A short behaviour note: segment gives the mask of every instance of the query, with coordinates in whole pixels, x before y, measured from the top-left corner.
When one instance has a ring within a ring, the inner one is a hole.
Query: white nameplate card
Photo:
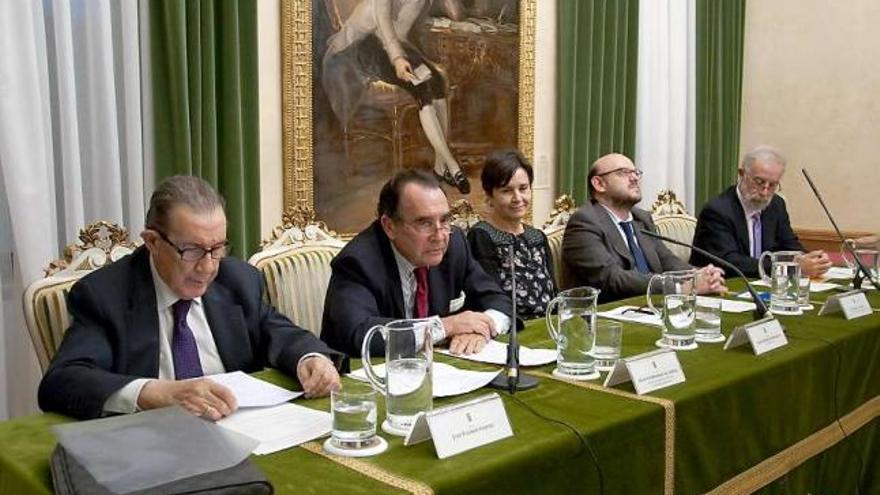
[[[438,458],[444,459],[468,450],[512,436],[513,432],[501,398],[497,393],[492,393],[468,401],[432,410],[418,415],[410,431],[404,440],[404,445],[412,445],[433,438],[435,448]]]
[[[725,343],[724,350],[735,348],[744,344],[750,342],[755,355],[760,355],[788,344],[783,328],[780,322],[771,315],[762,319],[743,325],[736,327]]]
[[[847,292],[830,296],[819,310],[818,315],[827,315],[842,311],[847,320],[869,315],[874,313],[863,290],[853,290]]]
[[[618,360],[615,366],[605,379],[604,387],[611,387],[625,382],[632,381],[637,394],[641,395],[685,381],[685,376],[675,352],[670,349],[661,349]]]

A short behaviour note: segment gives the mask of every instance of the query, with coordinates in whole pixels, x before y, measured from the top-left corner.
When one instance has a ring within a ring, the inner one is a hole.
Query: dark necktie
[[[755,213],[752,217],[753,222],[752,227],[753,236],[752,255],[753,258],[759,258],[762,252],[762,225],[760,213]]]
[[[426,318],[428,315],[428,271],[427,267],[420,267],[413,270],[416,278],[415,317],[418,318]]]
[[[203,372],[199,358],[198,349],[193,333],[186,321],[187,315],[193,300],[180,299],[172,305],[174,321],[174,325],[172,341],[172,354],[175,373],[175,378],[179,380],[203,376]]]
[[[641,273],[646,274],[651,273],[647,263],[646,259],[642,250],[636,242],[631,221],[622,221],[620,225],[626,237],[630,252],[635,262],[637,270]]]

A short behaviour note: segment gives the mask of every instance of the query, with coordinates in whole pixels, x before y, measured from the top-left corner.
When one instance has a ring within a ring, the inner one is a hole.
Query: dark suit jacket
[[[72,287],[67,301],[72,323],[40,385],[38,395],[40,408],[80,418],[98,418],[108,397],[136,378],[157,377],[159,366],[159,327],[156,297],[149,261],[149,252],[142,246],[132,254],[83,278]],[[218,275],[202,298],[205,314],[225,370],[252,372],[271,366],[295,377],[298,360],[308,352],[324,353],[340,364],[343,356],[329,348],[308,331],[296,326],[263,301],[263,278],[256,269],[238,259],[224,258],[220,263]]]
[[[573,214],[566,227],[563,240],[563,287],[590,286],[601,290],[599,301],[604,302],[644,294],[651,276],[638,272],[628,246],[605,208],[599,204],[591,202],[584,205]],[[649,212],[633,207],[632,212],[636,239],[644,254],[652,273],[661,273],[665,271],[688,269],[692,267],[678,258],[660,241],[640,234],[639,229],[656,230]]]
[[[360,356],[363,339],[371,326],[387,323],[392,320],[406,318],[399,272],[390,241],[377,220],[372,225],[357,235],[331,262],[332,273],[325,302],[321,337],[328,345],[354,356]],[[512,309],[511,299],[503,293],[495,280],[485,272],[472,256],[464,236],[460,230],[453,228],[447,250],[440,264],[430,268],[428,273],[429,315],[446,316],[450,314],[450,302],[464,292],[466,297],[463,310],[484,311],[491,308],[509,315]],[[371,355],[384,355],[384,343],[381,338],[375,337],[370,344]]]
[[[749,248],[749,233],[744,211],[736,192],[736,186],[732,186],[723,193],[710,201],[704,206],[700,214],[693,241],[694,245],[722,258],[732,263],[748,277],[758,277],[757,259],[752,258]],[[762,251],[804,250],[802,245],[792,230],[784,199],[775,194],[770,203],[761,213],[762,233]],[[702,266],[712,262],[693,250],[690,260],[694,265]]]

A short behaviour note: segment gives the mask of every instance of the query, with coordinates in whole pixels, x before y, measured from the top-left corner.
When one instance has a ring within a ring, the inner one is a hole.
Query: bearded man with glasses
[[[512,303],[492,276],[488,275],[474,258],[463,233],[451,225],[450,210],[445,193],[434,176],[416,170],[404,170],[388,180],[380,192],[376,220],[347,244],[331,263],[332,273],[325,301],[321,338],[332,347],[354,356],[360,356],[364,338],[370,327],[405,318],[434,318],[436,325],[431,325],[434,342],[448,341],[452,353],[471,353],[480,351],[489,339],[509,329]],[[384,340],[375,337],[371,342],[370,355],[384,355]]]
[[[641,172],[627,156],[614,153],[599,158],[590,167],[587,180],[591,200],[573,214],[566,227],[563,242],[563,288],[589,286],[600,289],[599,302],[605,302],[644,294],[653,274],[667,271],[692,269],[690,265],[677,257],[660,241],[641,234],[641,230],[657,231],[649,212],[635,206],[641,199]],[[697,292],[702,293],[713,293],[726,290],[722,270],[710,265],[700,270],[700,275],[697,279]]]
[[[145,244],[125,257],[82,278],[72,287],[68,300],[72,323],[41,383],[38,394],[41,409],[84,419],[180,404],[192,413],[215,421],[234,412],[238,406],[231,390],[203,376],[232,371],[256,372],[270,365],[299,380],[307,396],[322,396],[340,385],[337,367],[344,365],[344,355],[332,350],[310,332],[295,325],[264,301],[264,281],[257,270],[241,260],[228,257],[227,225],[222,198],[201,178],[177,175],[161,183],[151,197],[142,238]]]
[[[792,228],[784,199],[777,194],[781,189],[781,181],[785,171],[786,160],[779,150],[769,146],[760,146],[746,153],[738,170],[738,183],[707,203],[700,213],[693,244],[734,264],[748,277],[758,277],[758,259],[763,251],[803,251],[804,249]],[[814,278],[823,274],[831,267],[831,260],[822,250],[808,252],[800,259],[801,270],[804,275]],[[697,266],[710,261],[693,250],[689,261]],[[769,272],[769,265],[764,268]]]

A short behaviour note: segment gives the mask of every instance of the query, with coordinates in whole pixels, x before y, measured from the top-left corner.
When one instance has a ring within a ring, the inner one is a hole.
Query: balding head
[[[612,153],[602,156],[591,165],[588,175],[588,188],[591,198],[601,203],[608,205],[612,204],[630,207],[641,200],[640,174],[631,159],[622,154]]]

